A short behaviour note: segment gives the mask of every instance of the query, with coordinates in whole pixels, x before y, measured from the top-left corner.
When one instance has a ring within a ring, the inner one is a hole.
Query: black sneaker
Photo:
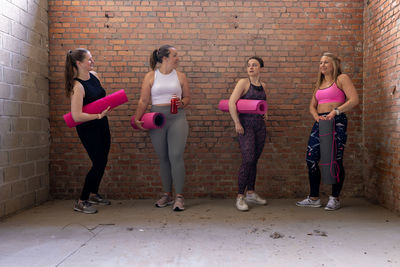
[[[103,198],[100,194],[95,194],[97,195],[90,196],[88,202],[95,205],[109,205],[112,203],[108,200]]]
[[[77,200],[74,205],[74,209],[75,211],[82,212],[88,214],[92,214],[97,213],[97,209],[90,203],[86,200],[80,202]]]

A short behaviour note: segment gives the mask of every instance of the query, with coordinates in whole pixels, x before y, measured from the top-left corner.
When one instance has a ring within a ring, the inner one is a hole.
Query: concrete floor
[[[400,217],[378,206],[373,205],[362,199],[342,199],[343,208],[337,211],[329,212],[321,208],[299,208],[294,205],[296,200],[269,200],[268,206],[251,206],[250,212],[240,212],[235,209],[233,200],[190,199],[185,201],[187,210],[183,212],[173,212],[170,207],[160,209],[153,207],[153,200],[113,201],[113,205],[99,208],[99,214],[88,215],[72,211],[72,201],[52,201],[10,217],[0,222],[0,266],[178,266],[316,266],[364,266],[400,266]]]

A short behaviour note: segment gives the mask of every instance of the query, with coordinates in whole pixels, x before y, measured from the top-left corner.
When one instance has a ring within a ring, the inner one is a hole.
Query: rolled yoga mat
[[[110,106],[111,109],[116,107],[128,101],[128,99],[124,90],[123,89],[118,91],[117,91],[107,96],[97,100],[84,106],[83,105],[82,112],[83,112],[91,114],[96,114],[100,113],[106,109]],[[76,122],[73,120],[71,112],[69,112],[63,116],[66,123],[69,128],[71,128],[83,123],[84,122]]]
[[[319,120],[319,127],[320,149],[320,163],[321,175],[322,183],[327,184],[336,184],[339,180],[339,169],[338,165],[336,161],[336,157],[337,149],[335,139],[335,120]]]
[[[239,113],[256,114],[265,114],[267,110],[267,104],[265,100],[257,100],[243,99],[239,99],[236,104],[237,110]],[[218,105],[218,109],[225,112],[229,112],[229,100],[221,100]]]
[[[155,112],[151,112],[153,113],[146,113],[141,117],[140,121],[144,121],[144,123],[142,125],[143,128],[148,129],[158,129],[163,127],[165,123],[165,116],[161,113]],[[133,115],[131,119],[131,125],[134,129],[138,129],[134,121],[135,121],[135,115]]]

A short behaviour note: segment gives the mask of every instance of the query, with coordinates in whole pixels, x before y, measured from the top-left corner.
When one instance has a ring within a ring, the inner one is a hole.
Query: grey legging
[[[163,128],[159,129],[153,129],[149,131],[152,142],[160,161],[160,172],[164,192],[172,192],[172,182],[174,185],[176,195],[177,194],[182,194],[184,185],[185,176],[184,157],[183,158],[188,132],[188,124],[186,118],[185,111],[182,109],[178,109],[178,114],[170,114],[170,106],[152,106],[151,112],[159,112],[164,114],[166,122]]]

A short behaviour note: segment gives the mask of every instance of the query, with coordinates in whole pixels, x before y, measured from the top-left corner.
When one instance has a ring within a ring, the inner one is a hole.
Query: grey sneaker
[[[184,200],[183,196],[177,196],[174,203],[173,210],[176,211],[183,211],[184,209]]]
[[[317,208],[322,206],[321,205],[320,199],[316,200],[312,200],[309,196],[307,198],[303,200],[296,203],[297,206],[304,207],[313,207]]]
[[[331,196],[330,195],[329,200],[325,208],[325,210],[331,211],[336,210],[340,208],[340,203],[338,199],[338,198]]]
[[[243,196],[236,198],[236,206],[239,211],[248,211],[248,206]]]
[[[266,200],[261,198],[258,194],[254,193],[250,194],[247,193],[245,198],[246,202],[250,202],[261,205],[266,205],[267,203],[267,201]]]
[[[164,194],[155,204],[156,207],[161,208],[168,206],[168,205],[172,205],[174,202],[168,194]]]
[[[90,196],[88,201],[90,204],[97,205],[109,205],[112,203],[108,200],[103,198],[100,194],[95,194],[97,195]]]
[[[92,214],[97,213],[97,209],[90,203],[86,200],[80,202],[77,200],[74,205],[74,210],[80,212],[82,212],[88,214]]]

